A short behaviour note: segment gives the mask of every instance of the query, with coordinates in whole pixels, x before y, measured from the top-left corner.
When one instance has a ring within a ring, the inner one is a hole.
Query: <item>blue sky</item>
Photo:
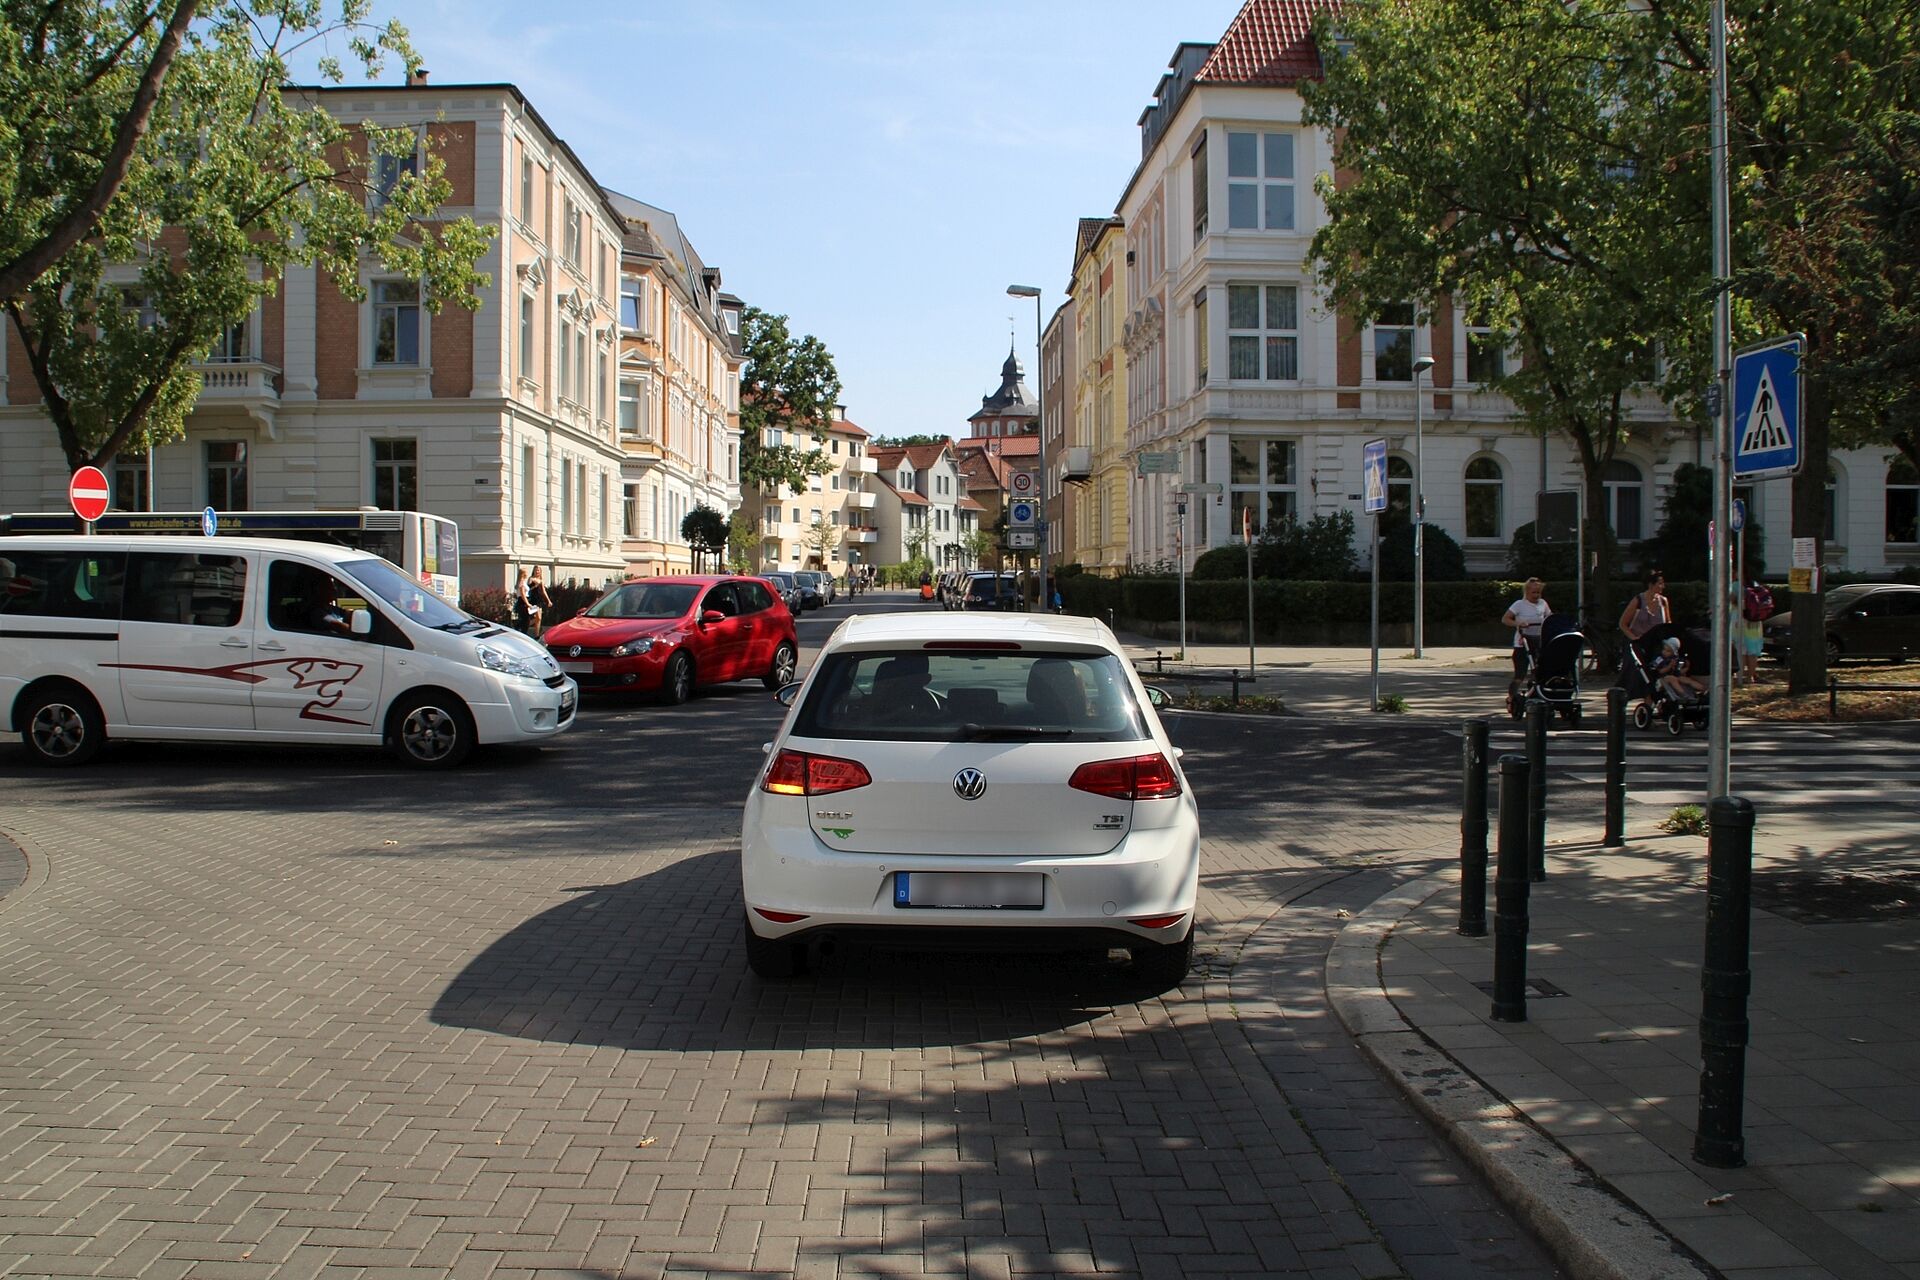
[[[980,2],[966,4],[773,2],[531,5],[493,0],[378,0],[376,14],[404,22],[436,83],[513,81],[604,184],[676,213],[703,259],[722,270],[726,289],[818,336],[836,356],[850,418],[878,434],[964,431],[965,419],[996,386],[1012,328],[1023,364],[1032,369],[1032,301],[1005,296],[1007,283],[1039,284],[1048,318],[1064,297],[1077,217],[1110,215],[1139,157],[1138,117],[1179,41],[1217,41],[1241,0]]]

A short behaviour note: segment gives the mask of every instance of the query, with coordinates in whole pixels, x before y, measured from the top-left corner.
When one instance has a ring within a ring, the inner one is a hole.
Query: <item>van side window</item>
[[[351,638],[350,614],[353,609],[365,609],[369,606],[358,590],[347,586],[323,570],[298,562],[274,559],[268,573],[268,625],[275,630]]]
[[[0,544],[0,616],[119,620],[121,610],[123,581],[126,570],[126,553],[67,550],[42,552]]]
[[[239,626],[242,620],[247,566],[245,559],[238,556],[135,552],[129,556],[124,620],[226,628]]]

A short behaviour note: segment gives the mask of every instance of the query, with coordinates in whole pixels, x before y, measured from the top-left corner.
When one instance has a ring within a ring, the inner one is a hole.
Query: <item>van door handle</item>
[[[263,641],[258,643],[256,647],[261,651],[268,652],[286,652],[286,646],[278,642],[272,641]]]
[[[234,648],[238,649],[250,647],[250,642],[244,638],[238,637],[229,637],[219,642],[221,647]]]

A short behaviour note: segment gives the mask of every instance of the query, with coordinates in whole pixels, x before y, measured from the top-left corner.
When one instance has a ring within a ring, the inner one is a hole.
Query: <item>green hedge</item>
[[[1367,626],[1370,618],[1369,583],[1255,580],[1253,607],[1257,630],[1263,638],[1285,639],[1290,632],[1309,634]],[[1059,581],[1066,612],[1107,619],[1110,611],[1117,623],[1167,623],[1178,621],[1178,581],[1170,577],[1105,578],[1085,575]],[[1507,634],[1499,619],[1522,591],[1522,583],[1502,580],[1426,583],[1427,623],[1486,629],[1488,642],[1497,642]],[[1186,599],[1188,621],[1239,625],[1243,634],[1248,601],[1245,578],[1238,580],[1188,581]],[[1382,624],[1411,624],[1413,612],[1412,583],[1381,583]],[[1684,622],[1705,621],[1706,586],[1702,583],[1669,583],[1676,618]],[[1605,601],[1590,601],[1588,613],[1610,629],[1628,600],[1641,586],[1637,582],[1617,581]],[[1544,594],[1557,610],[1571,613],[1577,594],[1573,583],[1549,583]]]

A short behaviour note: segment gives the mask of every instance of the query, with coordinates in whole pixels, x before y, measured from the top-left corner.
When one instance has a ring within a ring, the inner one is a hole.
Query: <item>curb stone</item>
[[[1377,899],[1345,925],[1329,954],[1325,979],[1329,1000],[1360,1048],[1489,1183],[1504,1203],[1531,1229],[1576,1280],[1698,1280],[1719,1275],[1639,1209],[1625,1201],[1577,1159],[1528,1122],[1512,1107],[1406,1021],[1382,986],[1378,957],[1395,927],[1416,908],[1449,886],[1451,876],[1443,872],[1408,882]]]

